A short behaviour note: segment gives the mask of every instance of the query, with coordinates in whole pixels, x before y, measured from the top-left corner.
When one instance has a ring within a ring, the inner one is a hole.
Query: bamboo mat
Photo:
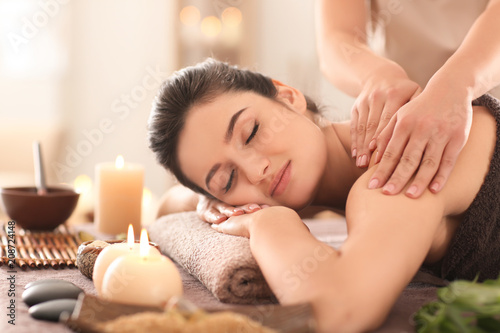
[[[43,269],[51,268],[55,269],[72,268],[76,268],[76,262],[79,240],[77,235],[71,232],[67,225],[63,224],[52,231],[32,231],[23,229],[18,226],[12,221],[6,222],[0,221],[1,228],[0,233],[1,242],[0,251],[0,266],[5,265],[9,265],[12,269],[15,265],[24,270],[28,268]]]

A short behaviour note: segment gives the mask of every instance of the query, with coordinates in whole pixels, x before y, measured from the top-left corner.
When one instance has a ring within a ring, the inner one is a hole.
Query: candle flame
[[[141,257],[145,257],[148,255],[149,251],[149,246],[150,248],[148,236],[146,229],[142,229],[140,239],[140,253]]]
[[[118,169],[122,169],[124,166],[124,159],[122,155],[118,155],[115,162],[115,167]]]
[[[127,242],[130,249],[132,249],[134,245],[135,241],[134,234],[134,232],[132,224],[129,224],[128,231]]]

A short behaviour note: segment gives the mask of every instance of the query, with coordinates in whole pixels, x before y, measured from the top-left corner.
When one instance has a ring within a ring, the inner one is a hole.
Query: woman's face
[[[324,137],[320,129],[307,117],[305,100],[302,94],[293,88],[277,83],[279,93],[277,99],[280,103],[251,92],[236,92],[223,94],[206,104],[195,106],[189,111],[184,128],[181,132],[178,149],[180,168],[189,179],[218,199],[234,206],[250,203],[287,206],[296,209],[301,209],[312,201],[326,166],[326,146]]]

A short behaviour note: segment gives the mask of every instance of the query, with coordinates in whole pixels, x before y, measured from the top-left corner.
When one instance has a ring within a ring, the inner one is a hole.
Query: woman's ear
[[[278,91],[277,98],[280,102],[284,103],[292,109],[297,112],[304,114],[307,110],[307,104],[306,100],[304,96],[300,91],[277,80],[272,79],[272,81]]]

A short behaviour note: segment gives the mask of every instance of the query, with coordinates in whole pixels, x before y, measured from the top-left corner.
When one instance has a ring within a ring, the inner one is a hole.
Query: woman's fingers
[[[256,211],[261,209],[262,208],[261,205],[253,203],[254,204],[248,204],[237,207],[241,209],[245,212],[243,213],[252,213]]]
[[[249,238],[249,225],[251,218],[244,216],[235,216],[224,221],[218,224],[211,224],[212,228],[219,232],[232,235],[245,237]]]
[[[210,208],[202,211],[198,211],[198,214],[201,219],[207,222],[212,223],[219,223],[229,218],[225,215],[221,213],[216,209],[212,207]]]

